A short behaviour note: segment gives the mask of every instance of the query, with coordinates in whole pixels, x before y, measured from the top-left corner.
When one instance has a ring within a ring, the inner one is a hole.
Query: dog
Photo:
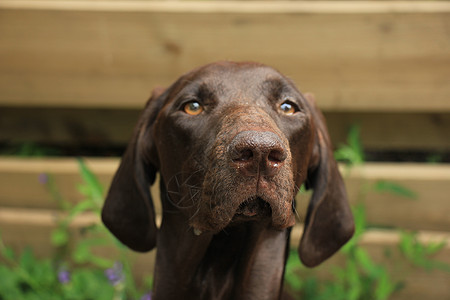
[[[354,224],[343,181],[333,156],[331,143],[324,119],[311,94],[301,94],[293,82],[272,68],[255,63],[217,62],[193,70],[182,76],[168,88],[155,90],[140,117],[111,185],[102,210],[102,220],[109,230],[124,244],[136,251],[146,252],[157,246],[154,276],[153,299],[280,299],[284,297],[283,286],[284,271],[289,249],[289,237],[296,215],[294,198],[303,184],[313,191],[308,207],[298,253],[305,266],[312,267],[318,265],[333,254],[350,239],[354,231]],[[155,221],[155,213],[149,186],[154,182],[159,171],[162,208],[162,222],[158,230]]]

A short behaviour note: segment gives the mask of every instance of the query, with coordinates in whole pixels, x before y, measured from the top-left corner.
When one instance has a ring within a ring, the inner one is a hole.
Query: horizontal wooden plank
[[[377,263],[381,263],[390,268],[390,273],[393,279],[405,281],[405,288],[390,299],[397,300],[421,300],[428,296],[434,299],[444,299],[448,292],[448,280],[450,280],[450,274],[438,271],[427,271],[410,267],[404,263],[400,263],[401,259],[397,258],[386,259],[383,253],[388,248],[395,254],[399,239],[399,232],[391,230],[369,230],[363,236],[361,244],[369,253]],[[55,251],[50,242],[50,233],[54,225],[56,211],[37,209],[18,209],[0,208],[0,227],[5,244],[19,251],[26,247],[32,247],[37,257],[47,257]],[[447,245],[433,258],[442,262],[450,263],[450,232],[421,231],[418,236],[418,240],[422,243],[447,241]],[[133,263],[132,269],[134,275],[138,279],[152,273],[154,265],[155,251],[145,254],[138,254],[131,251],[127,253]],[[341,255],[336,255],[317,268],[305,271],[304,277],[313,272],[321,278],[329,278],[333,266],[343,264]],[[75,218],[72,238],[79,236],[76,229],[99,221],[95,215],[86,215]],[[295,226],[292,236],[292,247],[297,248],[302,230],[301,226]],[[114,253],[110,248],[99,248],[94,252],[106,257],[113,257]]]
[[[137,109],[91,109],[0,107],[0,141],[16,144],[27,142],[33,142],[39,144],[66,147],[96,149],[104,149],[116,147],[124,147],[129,140],[141,110]],[[358,125],[361,130],[362,143],[368,151],[390,151],[394,150],[405,151],[419,150],[424,151],[450,151],[450,113],[380,113],[362,112],[344,113],[325,111],[325,115],[333,142],[336,146],[346,143],[349,128],[353,125]]]
[[[58,219],[64,215],[59,210],[47,209],[37,209],[15,208],[2,207],[0,211],[0,225],[11,226],[27,226],[34,227],[55,228]],[[396,230],[382,229],[369,229],[361,239],[360,243],[365,246],[382,245],[388,245],[392,246],[400,243],[400,231]],[[429,231],[423,230],[417,232],[417,238],[420,243],[436,243],[445,242],[444,249],[450,250],[450,231]],[[83,213],[74,218],[70,226],[72,228],[80,228],[89,226],[93,224],[97,224],[101,222],[99,216],[93,213]],[[298,224],[293,229],[291,243],[294,248],[300,241],[301,236],[303,232],[303,226]],[[161,222],[160,216],[158,218],[157,223]],[[450,262],[450,257],[448,257],[448,262]]]
[[[51,180],[52,184],[64,200],[73,203],[77,203],[85,198],[79,191],[78,186],[83,183],[79,169],[79,165],[75,159],[71,158],[18,159],[14,158],[0,158],[0,206],[7,207],[20,208],[56,209],[60,206],[57,201],[52,195],[48,182]],[[84,159],[90,170],[96,175],[106,191],[118,166],[119,158],[96,158],[94,159]],[[151,190],[155,200],[155,208],[160,211],[159,192],[156,183]],[[42,175],[48,175],[51,179],[46,179],[42,180]]]
[[[362,203],[365,205],[368,222],[374,225],[420,230],[447,230],[450,226],[450,204],[448,196],[450,192],[448,185],[450,181],[450,165],[400,164],[367,163],[368,164],[348,170],[344,168],[341,170],[345,180],[350,202],[354,204]],[[381,181],[395,183],[417,194],[415,199],[399,196],[386,191],[382,192],[374,190],[374,185]],[[301,205],[300,214],[304,216],[307,202],[305,198],[301,198],[296,203]]]
[[[58,219],[65,215],[59,210],[47,209],[35,209],[2,207],[0,211],[0,224],[6,225],[10,225],[38,227],[55,228]],[[379,245],[397,245],[400,241],[400,234],[398,230],[378,229],[369,229],[361,239],[361,244],[366,246]],[[444,248],[450,250],[450,231],[426,231],[422,230],[417,233],[418,240],[422,243],[436,243],[445,242]],[[93,224],[97,224],[101,222],[99,216],[93,213],[82,213],[74,218],[70,225],[71,228],[80,228],[89,226]],[[292,246],[296,246],[300,242],[300,238],[303,232],[303,226],[298,224],[293,229],[291,242]],[[159,215],[156,222],[160,225],[161,219]]]
[[[450,192],[450,165],[393,164],[373,164],[354,169],[347,175],[343,171],[350,200],[355,204],[360,202],[365,203],[368,221],[375,225],[390,226],[420,230],[427,229],[447,230],[450,226],[450,204],[448,196]],[[392,182],[413,191],[417,195],[417,199],[403,197],[387,192],[378,192],[369,189],[378,181]]]
[[[48,174],[63,198],[71,203],[75,203],[83,199],[83,197],[78,190],[77,185],[82,183],[82,179],[79,173],[79,166],[75,159],[26,159],[2,158],[0,164],[0,183],[1,199],[0,201],[2,206],[35,208],[58,208],[58,203],[52,197],[44,178],[44,182],[38,177],[44,174]],[[112,177],[118,166],[119,159],[96,159],[87,162],[90,169],[96,174],[100,181],[105,187],[109,186]]]
[[[448,196],[450,192],[450,165],[400,164],[368,164],[348,171],[343,169],[350,201],[355,204],[361,202],[365,203],[369,222],[374,225],[419,230],[448,230],[450,226],[450,204]],[[0,206],[4,207],[53,209],[58,207],[57,203],[51,197],[46,187],[40,183],[38,179],[40,174],[45,173],[51,174],[63,197],[72,202],[79,202],[83,198],[78,191],[76,185],[81,182],[76,161],[72,159],[25,159],[1,158],[0,163]],[[88,159],[87,163],[105,186],[109,184],[118,164],[118,159]],[[388,193],[368,190],[368,187],[381,180],[397,183],[413,191],[418,195],[416,199],[405,198]],[[303,221],[309,196],[300,195],[297,201],[300,216]],[[156,207],[160,210],[158,185],[154,184],[152,188]]]
[[[56,225],[58,220],[64,217],[64,214],[59,210],[39,209],[11,208],[3,207],[0,211],[0,224],[17,225],[26,225],[33,226],[50,227],[54,228]],[[71,222],[70,226],[75,228],[86,227],[101,222],[99,216],[93,213],[84,213],[79,215]]]
[[[297,82],[302,90],[315,92],[322,108],[335,111],[418,111],[439,112],[450,111],[450,77],[448,49],[450,42],[447,31],[450,22],[448,2],[417,2],[375,1],[344,3],[288,2],[263,4],[259,2],[233,3],[208,2],[196,3],[167,3],[112,1],[1,1],[0,16],[0,105],[20,106],[109,107],[142,107],[152,88],[170,84],[181,74],[197,66],[217,60],[255,60],[274,66]],[[122,8],[133,5],[164,6],[145,10]],[[265,5],[281,7],[261,12]],[[208,6],[218,8],[204,10]],[[74,10],[72,6],[81,6]]]
[[[84,0],[67,1],[25,0],[2,0],[0,3],[0,8],[51,10],[116,11],[134,11],[182,13],[190,12],[199,13],[289,13],[297,12],[306,13],[335,13],[339,14],[364,13],[368,14],[397,12],[406,13],[425,13],[450,12],[450,6],[447,2],[433,1],[395,1],[391,2],[377,1],[316,1],[312,2],[306,1],[254,1],[250,2],[242,1],[131,1],[88,1]]]

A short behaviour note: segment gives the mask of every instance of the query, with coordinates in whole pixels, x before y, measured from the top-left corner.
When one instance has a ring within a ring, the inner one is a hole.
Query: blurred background
[[[132,1],[0,0],[0,251],[0,299],[150,299],[154,254],[131,254],[105,233],[98,221],[98,210],[141,110],[154,87],[167,87],[182,74],[198,66],[219,60],[254,61],[272,66],[291,78],[303,92],[313,92],[325,116],[358,221],[358,236],[344,251],[317,269],[307,271],[293,258],[287,271],[287,289],[306,299],[450,299],[450,1],[197,1]],[[308,195],[300,194],[297,202],[302,217]],[[294,231],[293,246],[297,244],[301,229],[298,225]],[[96,293],[102,285],[111,287],[103,297]],[[82,292],[89,293],[86,282],[92,282],[92,297]]]

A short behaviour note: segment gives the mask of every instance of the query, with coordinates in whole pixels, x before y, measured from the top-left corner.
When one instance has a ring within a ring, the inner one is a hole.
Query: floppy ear
[[[354,231],[354,226],[353,217],[348,203],[346,189],[333,154],[331,143],[324,118],[316,106],[314,98],[311,94],[304,94],[311,105],[311,111],[316,132],[316,139],[313,152],[312,164],[309,169],[307,179],[308,187],[313,189],[313,193],[307,211],[305,223],[304,232],[298,249],[300,258],[305,265],[309,267],[314,267],[322,262],[333,254],[350,239]]]
[[[155,247],[157,230],[153,203],[149,190],[149,185],[154,182],[157,170],[157,167],[151,163],[149,157],[151,152],[155,153],[154,148],[154,142],[151,137],[151,126],[159,110],[161,90],[155,90],[147,104],[135,128],[133,136],[123,156],[119,167],[114,177],[104,204],[102,211],[102,219],[107,228],[124,244],[136,251],[148,251]]]

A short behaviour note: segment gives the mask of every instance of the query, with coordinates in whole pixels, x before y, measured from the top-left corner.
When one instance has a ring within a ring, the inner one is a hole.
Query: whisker
[[[197,215],[200,211],[200,207],[198,207],[196,211],[194,213],[189,219],[190,222],[196,215],[197,217]]]
[[[298,220],[302,221],[302,219],[299,214],[298,211],[294,205],[293,208],[294,212],[298,219]]]

